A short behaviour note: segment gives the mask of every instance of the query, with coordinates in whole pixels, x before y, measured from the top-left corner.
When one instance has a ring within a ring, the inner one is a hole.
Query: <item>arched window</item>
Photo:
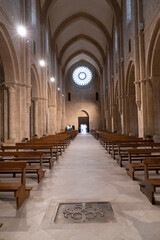
[[[127,26],[131,21],[131,16],[132,18],[131,9],[131,0],[126,0],[126,18]]]

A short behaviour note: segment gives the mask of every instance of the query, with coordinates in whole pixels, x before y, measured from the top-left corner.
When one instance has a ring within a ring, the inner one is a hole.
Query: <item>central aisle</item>
[[[0,233],[0,239],[9,240],[33,240],[102,240],[160,240],[160,206],[152,206],[146,197],[141,193],[137,181],[134,182],[128,177],[124,168],[120,168],[117,164],[107,153],[105,149],[101,146],[99,142],[90,135],[81,135],[79,134],[55,164],[52,170],[47,169],[46,176],[39,185],[33,180],[27,180],[28,183],[34,185],[30,198],[25,202],[23,207],[17,213],[14,207],[9,207],[7,214],[4,209],[8,205],[2,202],[0,209],[1,216],[0,221],[6,223],[3,229]],[[59,203],[90,202],[99,202],[110,202],[114,211],[116,222],[110,223],[89,223],[81,224],[77,223],[71,224],[58,224],[54,222],[55,214]]]

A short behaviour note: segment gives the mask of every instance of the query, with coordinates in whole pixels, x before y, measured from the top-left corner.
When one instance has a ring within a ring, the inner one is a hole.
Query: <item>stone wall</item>
[[[100,100],[100,91],[99,84],[100,80],[99,80],[97,75],[95,74],[94,74],[92,82],[88,86],[84,87],[79,87],[73,82],[72,78],[71,73],[69,73],[66,78],[66,85],[65,92],[66,92],[65,96],[66,108],[65,106],[66,114],[66,126],[70,124],[75,126],[76,129],[78,129],[78,117],[85,116],[85,114],[83,114],[82,110],[87,112],[89,116],[89,125],[90,129],[98,129],[101,127],[100,116],[100,105],[101,107]],[[99,101],[96,101],[96,92],[98,92],[99,97]],[[68,101],[68,93],[72,94],[71,95],[71,101]]]

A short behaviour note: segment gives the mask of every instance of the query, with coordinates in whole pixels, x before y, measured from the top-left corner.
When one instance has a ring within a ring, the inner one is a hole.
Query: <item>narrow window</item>
[[[118,47],[118,41],[117,28],[115,31],[115,53],[117,53]]]
[[[71,101],[71,93],[68,93],[68,101]]]
[[[99,99],[99,95],[97,91],[96,93],[96,101],[100,100]]]
[[[33,54],[36,55],[36,44],[34,40],[33,43]]]

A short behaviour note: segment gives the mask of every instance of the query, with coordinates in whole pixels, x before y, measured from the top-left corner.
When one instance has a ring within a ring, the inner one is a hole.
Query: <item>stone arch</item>
[[[127,128],[126,130],[127,134],[131,135],[138,136],[138,112],[136,103],[135,88],[135,67],[132,61],[131,61],[128,67],[127,75],[126,80],[126,124]]]
[[[147,113],[148,130],[148,134],[152,134],[159,135],[160,133],[160,99],[159,95],[160,89],[160,64],[159,60],[160,48],[160,19],[159,19],[154,29],[150,45],[148,54],[147,69],[148,78],[146,83]]]
[[[63,66],[62,70],[64,73],[67,65],[71,60],[71,59],[80,54],[83,53],[91,57],[92,59],[93,57],[93,59],[97,64],[100,70],[100,72],[102,72],[102,68],[101,64],[95,55],[94,55],[88,51],[86,50],[80,50],[76,52],[69,56],[67,60],[66,61]]]
[[[63,55],[68,48],[70,46],[75,42],[79,41],[77,40],[83,39],[93,44],[99,51],[100,52],[104,62],[105,58],[105,53],[103,49],[99,43],[95,40],[89,36],[82,34],[80,34],[76,36],[69,40],[62,48],[59,54],[59,62],[61,62]]]
[[[4,23],[0,23],[0,54],[3,64],[5,76],[5,82],[10,82],[14,83],[18,81],[20,81],[19,76],[19,68],[16,54],[12,41],[6,28],[3,24]]]
[[[58,26],[54,34],[53,39],[56,39],[60,33],[60,32],[64,30],[63,29],[70,24],[72,24],[74,22],[79,20],[80,19],[85,19],[85,20],[90,22],[95,26],[99,28],[104,34],[105,35],[107,40],[108,46],[109,48],[111,45],[111,37],[108,31],[103,23],[96,18],[88,14],[83,12],[78,12],[80,13],[77,13],[69,17]]]
[[[113,0],[106,0],[106,4],[107,2],[111,8],[114,12],[117,22],[120,20],[121,16],[121,10],[117,0],[111,1]],[[46,0],[42,9],[42,11],[41,18],[44,19],[46,18],[48,10],[50,6],[55,4],[58,0]]]
[[[87,111],[83,110],[81,110],[81,113],[85,114],[84,115],[84,116],[89,117],[89,115]]]
[[[67,74],[73,66],[75,64],[81,64],[81,63],[85,64],[89,65],[88,64],[92,66],[94,68],[97,75],[98,76],[100,76],[100,70],[97,64],[95,64],[95,62],[90,63],[92,62],[88,60],[90,60],[91,59],[87,59],[85,58],[89,56],[85,55],[81,58],[79,59],[74,60],[76,59],[72,58],[71,59],[69,62],[67,62],[66,68],[65,66],[64,77],[65,79]]]
[[[5,141],[10,140],[14,141],[15,135],[14,127],[15,105],[15,83],[19,81],[19,70],[17,58],[13,45],[11,38],[6,28],[3,23],[0,23],[0,79],[1,77],[0,84],[1,82],[0,89],[0,141],[3,142],[7,142]]]
[[[153,31],[149,47],[147,59],[147,75],[148,77],[152,76],[152,70],[153,58],[153,54],[155,47],[157,41],[159,37],[158,37],[160,33],[160,18],[157,22],[157,23]]]

